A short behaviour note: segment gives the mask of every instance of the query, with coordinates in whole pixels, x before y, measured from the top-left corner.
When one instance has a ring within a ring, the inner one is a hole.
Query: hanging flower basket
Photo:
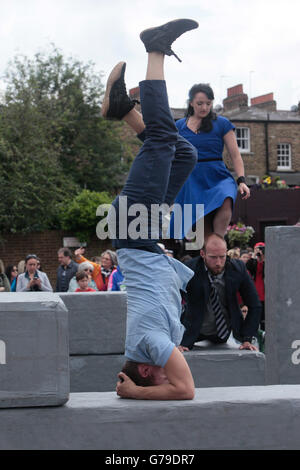
[[[268,175],[266,175],[262,178],[261,183],[261,187],[264,189],[284,189],[288,188],[288,186],[285,180],[282,179],[278,176],[274,178]]]
[[[230,248],[233,248],[235,246],[240,246],[241,248],[245,248],[249,243],[255,232],[252,226],[245,226],[242,222],[238,222],[238,223],[233,225],[229,225],[227,229],[226,236]]]

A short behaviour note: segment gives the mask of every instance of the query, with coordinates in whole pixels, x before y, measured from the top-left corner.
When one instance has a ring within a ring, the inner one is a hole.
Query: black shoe
[[[132,109],[133,109],[137,100],[131,100],[128,95],[126,91],[126,87],[124,77],[126,66],[126,62],[119,62],[113,69],[110,74],[108,79],[104,98],[102,103],[101,114],[104,117],[108,119],[115,119],[120,120]]]
[[[147,29],[143,31],[140,35],[140,37],[145,46],[147,52],[160,52],[167,55],[174,55],[181,63],[181,61],[171,48],[172,43],[180,36],[187,31],[197,28],[199,26],[197,22],[193,20],[187,19],[178,19],[169,22],[161,26],[156,27]]]

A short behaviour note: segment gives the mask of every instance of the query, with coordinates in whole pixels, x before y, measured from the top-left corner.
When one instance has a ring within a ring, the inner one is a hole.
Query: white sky
[[[137,86],[139,81],[145,77],[146,55],[138,34],[145,28],[162,24],[171,19],[185,17],[199,21],[199,28],[185,34],[173,44],[173,48],[182,60],[181,64],[173,57],[166,57],[166,73],[170,105],[174,107],[185,107],[189,88],[196,82],[210,83],[215,92],[215,105],[225,97],[227,88],[242,83],[246,93],[252,97],[273,92],[278,109],[289,109],[300,101],[300,0],[67,0],[0,0],[0,76],[4,72],[9,60],[18,53],[31,57],[37,52],[43,50],[52,42],[67,56],[72,56],[84,62],[94,61],[96,71],[104,72],[104,83],[113,66],[120,60],[127,61],[126,81],[128,89]]]

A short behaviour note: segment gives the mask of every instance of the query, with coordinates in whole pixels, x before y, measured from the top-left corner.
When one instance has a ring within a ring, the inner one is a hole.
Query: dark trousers
[[[226,343],[230,335],[223,339],[220,338],[216,335],[204,335],[200,334],[196,341],[196,342],[200,341],[199,342],[204,340],[208,340],[216,344]]]
[[[116,239],[111,241],[116,248],[129,248],[150,247],[156,244],[160,237],[151,238],[151,206],[155,204],[160,205],[164,203],[171,205],[174,201],[179,191],[196,164],[197,158],[196,149],[187,141],[179,135],[169,107],[165,80],[145,80],[140,83],[140,94],[143,118],[146,126],[145,131],[145,139],[142,146],[133,163],[126,182],[120,196],[127,196],[127,208],[137,203],[142,204],[146,207],[149,215],[147,227],[148,238],[139,238],[135,240],[130,238],[120,239],[118,222],[120,205],[118,196],[113,203],[116,213]],[[127,227],[136,217],[127,215]],[[121,217],[125,216],[122,211]]]

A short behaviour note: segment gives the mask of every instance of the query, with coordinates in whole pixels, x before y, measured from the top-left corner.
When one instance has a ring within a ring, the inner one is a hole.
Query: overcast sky
[[[104,72],[104,82],[113,66],[122,59],[127,62],[126,80],[128,89],[138,85],[138,81],[144,78],[146,59],[143,45],[139,39],[139,34],[143,29],[164,23],[169,20],[182,17],[196,19],[199,23],[199,28],[185,34],[174,43],[173,48],[182,60],[181,65],[174,57],[166,58],[166,74],[170,105],[174,107],[185,107],[189,88],[195,83],[203,82],[210,83],[215,92],[215,104],[219,104],[226,95],[228,87],[243,83],[245,93],[252,97],[273,92],[278,109],[289,109],[300,101],[300,0],[83,0],[0,0],[0,76],[4,71],[9,60],[18,53],[32,57],[37,52],[43,50],[52,42],[67,56],[72,56],[84,62],[95,62],[95,70]]]

